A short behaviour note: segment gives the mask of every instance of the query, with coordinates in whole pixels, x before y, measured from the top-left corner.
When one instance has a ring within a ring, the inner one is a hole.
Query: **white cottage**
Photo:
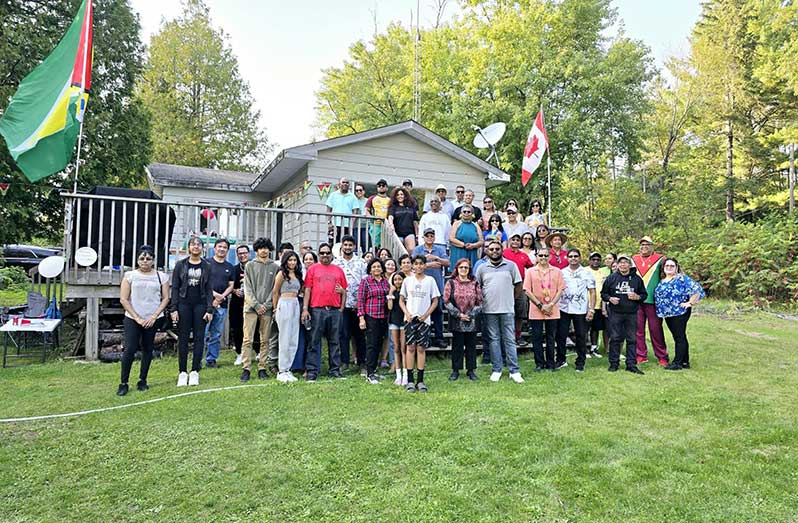
[[[461,185],[476,192],[475,202],[480,202],[488,188],[511,181],[508,174],[412,120],[384,127],[282,150],[262,173],[255,174],[152,163],[147,170],[151,187],[164,201],[175,203],[201,203],[211,209],[216,205],[264,206],[267,202],[276,205],[280,198],[290,194],[291,198],[282,204],[296,211],[324,214],[326,197],[317,190],[318,185],[330,184],[332,190],[341,177],[363,184],[367,194],[374,194],[377,180],[385,178],[390,187],[399,186],[407,178],[413,181],[415,195],[425,201],[442,182],[448,189],[448,197],[453,199],[455,186]],[[244,224],[228,218],[225,209],[200,217],[203,224],[223,235],[236,236]],[[318,221],[290,220],[281,227],[288,238],[315,238],[323,234]],[[217,219],[218,225],[207,221]],[[180,216],[176,229],[180,230]]]

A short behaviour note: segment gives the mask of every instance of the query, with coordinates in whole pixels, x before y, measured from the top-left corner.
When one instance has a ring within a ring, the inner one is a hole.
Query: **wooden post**
[[[94,361],[98,359],[99,353],[99,341],[98,337],[99,317],[99,298],[93,297],[88,297],[86,301],[87,312],[86,319],[85,348],[85,355],[87,360]]]

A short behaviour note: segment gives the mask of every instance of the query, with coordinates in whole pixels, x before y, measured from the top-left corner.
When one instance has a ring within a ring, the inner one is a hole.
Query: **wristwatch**
[[[538,309],[541,309],[542,311],[543,306],[542,302],[538,302],[537,304],[536,302],[536,307],[537,305]]]

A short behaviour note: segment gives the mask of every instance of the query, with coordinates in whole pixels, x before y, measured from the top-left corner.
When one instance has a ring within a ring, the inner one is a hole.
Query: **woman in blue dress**
[[[686,334],[687,323],[691,315],[692,306],[705,297],[705,293],[700,285],[682,272],[680,266],[675,258],[668,257],[663,261],[661,279],[655,290],[655,305],[657,315],[665,320],[666,324],[674,339],[675,345],[675,356],[671,363],[664,367],[667,370],[679,370],[690,368],[689,353],[689,344]]]
[[[482,236],[479,226],[473,221],[474,215],[472,206],[466,204],[461,207],[460,215],[461,219],[456,221],[453,225],[449,236],[450,248],[450,259],[456,262],[462,258],[467,258],[471,263],[471,267],[475,264],[478,258],[478,253],[484,242]]]

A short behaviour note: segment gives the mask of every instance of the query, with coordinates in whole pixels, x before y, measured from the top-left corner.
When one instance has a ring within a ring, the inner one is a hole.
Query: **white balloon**
[[[96,262],[98,257],[97,253],[93,248],[89,247],[83,247],[78,249],[75,253],[75,260],[77,264],[83,267],[87,267],[92,265]]]
[[[40,276],[47,278],[53,278],[59,275],[63,271],[65,264],[65,260],[63,256],[51,256],[44,259],[39,263],[38,269]]]

